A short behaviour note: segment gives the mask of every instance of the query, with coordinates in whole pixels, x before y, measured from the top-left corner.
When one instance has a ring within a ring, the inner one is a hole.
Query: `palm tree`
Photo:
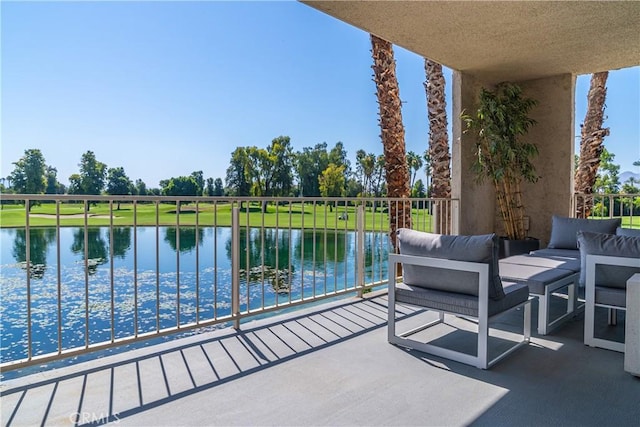
[[[430,197],[446,199],[451,199],[451,184],[450,161],[447,125],[445,93],[445,81],[441,64],[425,58],[424,64],[426,79],[424,85],[426,94],[429,125],[429,149],[425,156],[429,158],[432,180]],[[450,209],[446,209],[447,204],[439,202],[435,206],[441,216],[441,220],[436,222],[436,232],[449,233],[449,229],[451,214]]]
[[[602,128],[604,117],[606,94],[606,82],[608,75],[608,71],[593,74],[591,78],[590,87],[588,94],[588,106],[584,122],[581,127],[580,155],[575,176],[575,184],[574,188],[576,193],[592,194],[596,179],[603,147],[603,141],[605,136],[609,135],[609,128]],[[578,218],[586,218],[590,216],[594,201],[591,197],[583,197],[577,200],[576,213]]]
[[[374,80],[376,85],[379,108],[379,120],[385,160],[385,171],[387,186],[387,195],[391,198],[409,198],[410,194],[409,179],[409,171],[407,166],[403,124],[401,110],[401,102],[396,74],[393,48],[391,43],[371,34]],[[402,227],[411,228],[411,207],[410,202],[391,202],[389,211],[390,227],[390,235],[394,250],[396,247],[396,229]]]
[[[413,188],[417,172],[421,169],[423,165],[423,161],[421,157],[413,151],[409,151],[406,155],[407,159],[407,165],[409,169],[410,175],[410,187]]]
[[[427,148],[423,154],[423,158],[425,167],[426,183],[425,182],[427,193],[427,197],[431,197],[431,189],[430,191],[431,183],[431,158],[429,152],[429,148]]]
[[[370,153],[366,153],[363,149],[359,149],[356,154],[357,168],[361,176],[362,182],[361,182],[363,189],[363,196],[370,195],[371,191],[371,184],[372,176],[375,170],[375,163],[376,159],[374,154]]]

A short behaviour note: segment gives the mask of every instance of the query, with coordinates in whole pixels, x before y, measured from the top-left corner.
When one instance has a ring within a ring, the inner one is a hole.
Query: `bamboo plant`
[[[466,132],[472,132],[477,136],[473,169],[476,175],[477,182],[482,183],[487,179],[491,181],[494,187],[507,239],[522,240],[527,237],[524,221],[525,212],[522,200],[521,183],[525,181],[535,183],[538,179],[532,160],[538,153],[536,145],[521,139],[537,121],[529,117],[529,112],[537,104],[536,100],[522,96],[522,89],[516,84],[505,82],[497,85],[493,91],[482,88],[479,101],[479,106],[474,116],[463,114],[462,118],[467,126]]]

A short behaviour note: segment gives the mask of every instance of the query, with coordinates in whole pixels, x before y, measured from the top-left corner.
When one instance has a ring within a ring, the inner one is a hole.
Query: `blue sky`
[[[297,2],[29,2],[23,3],[1,2],[1,108],[1,176],[7,176],[27,148],[40,148],[48,164],[58,168],[58,179],[67,185],[70,174],[77,173],[81,154],[90,149],[107,167],[123,167],[132,180],[140,178],[150,187],[157,187],[159,180],[202,170],[205,177],[224,178],[231,152],[238,146],[266,147],[275,136],[289,135],[296,150],[325,141],[330,146],[342,140],[352,160],[359,148],[382,154],[368,34]],[[612,133],[605,141],[606,148],[614,153],[622,171],[640,172],[632,163],[640,158],[640,66],[609,73],[606,124]],[[424,153],[428,142],[428,128],[426,118],[423,59],[412,53],[396,47],[396,58],[408,150]],[[578,76],[576,96],[576,136],[585,113],[589,76]],[[451,119],[450,85],[447,90],[450,123]],[[446,70],[445,77],[451,83],[451,72]]]

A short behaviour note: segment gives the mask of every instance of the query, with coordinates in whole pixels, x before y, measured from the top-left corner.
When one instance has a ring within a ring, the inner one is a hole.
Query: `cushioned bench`
[[[552,258],[537,257],[532,255],[518,255],[499,260],[500,277],[504,280],[527,284],[530,293],[538,298],[538,331],[539,335],[545,335],[569,318],[573,316],[577,306],[577,287],[579,275],[579,260],[559,260]],[[566,288],[567,300],[566,310],[561,316],[551,319],[550,307],[552,295]]]

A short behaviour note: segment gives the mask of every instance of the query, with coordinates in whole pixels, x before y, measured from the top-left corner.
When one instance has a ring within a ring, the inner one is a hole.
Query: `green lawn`
[[[269,203],[266,214],[262,215],[260,204],[243,205],[240,211],[240,225],[259,226],[289,228],[319,228],[356,230],[356,206],[339,206],[332,211],[328,205],[295,203],[278,206]],[[180,225],[195,225],[197,219],[199,226],[231,226],[231,205],[226,203],[213,204],[200,203],[196,214],[196,204],[182,204],[179,217]],[[32,207],[29,219],[30,226],[56,226],[56,209],[54,204],[43,204]],[[25,211],[23,205],[4,205],[0,213],[0,227],[25,227]],[[84,226],[83,205],[62,203],[60,207],[60,226]],[[365,213],[365,229],[369,231],[388,231],[388,215],[379,209],[374,213],[371,207],[367,207]],[[113,207],[113,226],[130,226],[134,224],[134,205],[130,203],[121,203],[119,211],[115,203]],[[92,226],[108,226],[110,222],[110,211],[107,202],[90,207],[88,224]],[[135,208],[136,225],[152,226],[156,224],[156,204],[137,204]],[[158,207],[158,224],[163,225],[176,225],[178,220],[175,204],[161,203]],[[429,231],[431,224],[431,216],[424,210],[413,209],[414,227],[420,230]],[[338,218],[346,212],[347,220]],[[51,217],[38,217],[45,214]]]
[[[625,228],[639,228],[640,230],[640,216],[636,216],[634,217],[622,217],[622,227]]]
[[[244,205],[240,212],[240,223],[245,226],[248,221],[251,226],[279,227],[284,228],[319,228],[356,230],[356,206],[339,206],[331,211],[328,205],[295,203],[278,206],[270,203],[267,207],[267,212],[262,216],[260,204],[253,203],[248,206]],[[195,225],[196,217],[200,226],[231,226],[231,205],[227,203],[212,204],[208,203],[199,203],[197,216],[195,204],[182,204],[179,219],[181,225]],[[0,228],[25,227],[25,211],[23,205],[3,205],[0,215]],[[60,203],[60,226],[84,226],[83,203]],[[29,221],[31,226],[56,226],[55,216],[56,212],[55,204],[44,204],[32,207]],[[388,231],[388,215],[379,209],[375,213],[369,205],[365,212],[365,229],[369,231]],[[119,210],[114,202],[113,209],[113,226],[132,226],[134,222],[134,205],[130,203],[122,203]],[[92,226],[106,226],[110,225],[109,206],[106,202],[90,207],[88,224]],[[137,226],[152,226],[156,224],[156,204],[139,204],[135,206]],[[175,204],[161,203],[158,206],[158,224],[163,225],[176,225],[178,218]],[[430,232],[431,224],[431,215],[425,210],[413,209],[413,228]],[[640,216],[631,217],[626,216],[621,219],[623,228],[640,228]],[[346,211],[347,220],[338,219]],[[38,215],[47,215],[50,217],[38,217]]]

